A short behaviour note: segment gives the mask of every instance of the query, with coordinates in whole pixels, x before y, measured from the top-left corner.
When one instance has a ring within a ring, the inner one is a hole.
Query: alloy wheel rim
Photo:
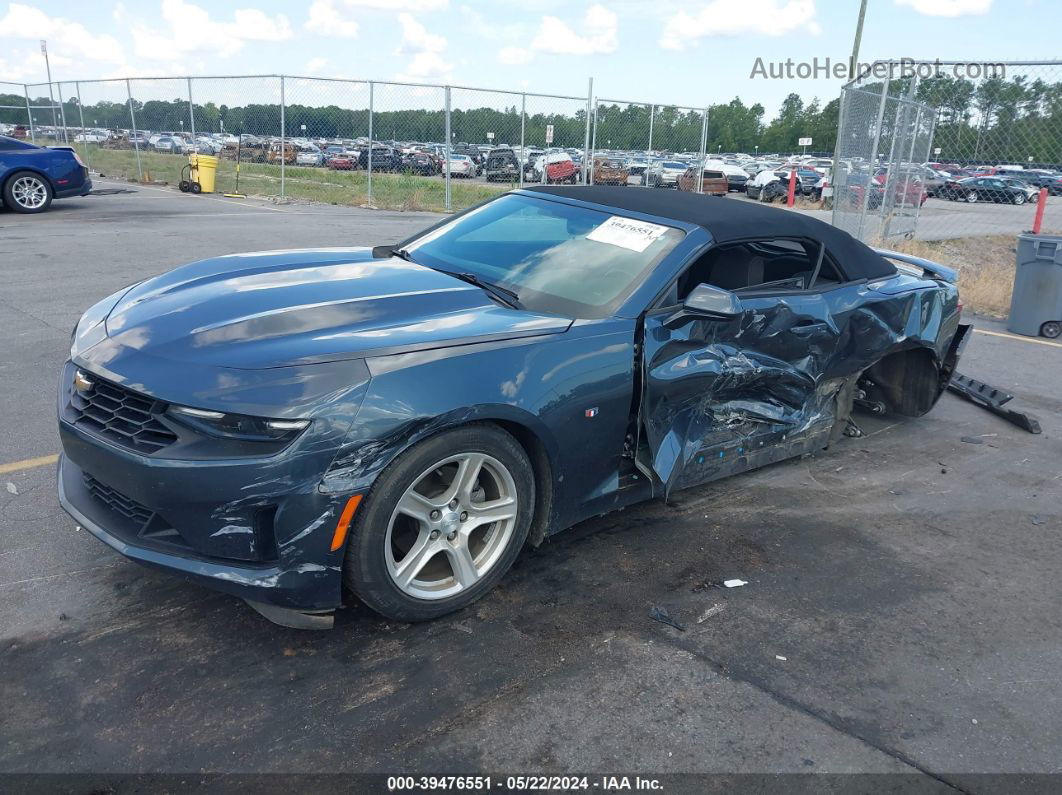
[[[445,458],[422,472],[403,493],[390,518],[385,538],[385,562],[393,582],[405,595],[424,600],[437,600],[447,598],[472,588],[495,567],[502,556],[515,529],[518,507],[516,487],[512,475],[500,461],[484,453],[468,452]]]
[[[16,180],[12,187],[12,195],[15,201],[22,207],[28,209],[37,209],[44,205],[47,197],[47,191],[45,185],[38,178],[26,176]]]

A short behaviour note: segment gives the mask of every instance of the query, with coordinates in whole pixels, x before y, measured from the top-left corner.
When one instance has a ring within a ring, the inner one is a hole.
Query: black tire
[[[1057,338],[1062,335],[1062,321],[1049,321],[1042,324],[1039,331],[1041,336],[1051,339]]]
[[[1015,194],[1013,197],[1013,203],[1016,205],[1023,205],[1027,200],[1025,194]]]
[[[25,214],[34,214],[46,211],[49,207],[54,197],[54,193],[48,179],[40,174],[30,171],[18,171],[11,175],[4,184],[2,192],[4,204],[14,212]],[[43,200],[39,203],[28,203],[28,198],[22,189],[23,185],[34,185],[34,192],[38,197],[43,191]],[[20,187],[16,197],[16,186]]]
[[[478,600],[493,588],[513,564],[526,540],[533,513],[535,486],[533,470],[522,448],[511,435],[491,424],[473,424],[442,432],[421,442],[402,454],[381,473],[359,508],[350,531],[343,568],[343,581],[368,607],[387,618],[407,622],[428,621],[464,608]],[[485,453],[498,461],[508,470],[516,487],[517,511],[514,528],[506,546],[494,564],[474,585],[451,596],[439,599],[420,599],[403,592],[395,582],[388,570],[385,545],[388,527],[398,502],[421,474],[448,457],[471,452]]]
[[[194,194],[199,194],[202,192],[202,188],[199,182],[193,182],[190,184],[191,192]]]
[[[970,191],[964,196],[964,200],[968,203],[975,203],[980,199],[976,191]]]
[[[181,180],[178,185],[179,191],[187,193],[191,190],[191,183],[186,180]]]

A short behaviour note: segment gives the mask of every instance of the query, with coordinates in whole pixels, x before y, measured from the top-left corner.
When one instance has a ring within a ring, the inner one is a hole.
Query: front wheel
[[[1024,194],[1015,194],[1013,198],[1013,203],[1016,205],[1022,205],[1026,202],[1027,198]]]
[[[15,212],[27,214],[43,212],[48,209],[53,198],[53,191],[47,179],[36,173],[28,171],[20,171],[12,175],[5,184],[3,190],[3,199],[5,204]]]
[[[344,581],[366,605],[389,619],[412,622],[430,620],[470,605],[493,588],[514,562],[527,536],[533,513],[535,488],[532,468],[522,448],[511,435],[492,425],[471,425],[437,434],[408,450],[388,466],[376,481],[357,515],[349,538],[343,570]]]
[[[973,191],[966,193],[965,200],[968,203],[976,203],[979,197],[977,193]]]

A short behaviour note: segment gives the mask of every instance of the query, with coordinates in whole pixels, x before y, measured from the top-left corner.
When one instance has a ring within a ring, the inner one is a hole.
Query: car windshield
[[[596,318],[608,316],[628,297],[649,271],[685,237],[682,230],[549,200],[511,194],[482,205],[404,246],[415,261],[439,270],[470,274],[518,293],[521,304],[528,309],[578,318]]]

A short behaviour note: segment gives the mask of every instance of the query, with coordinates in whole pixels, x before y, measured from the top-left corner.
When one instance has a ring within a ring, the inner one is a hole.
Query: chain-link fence
[[[834,185],[833,223],[872,243],[906,239],[940,241],[974,237],[1009,237],[1038,225],[1044,231],[1062,231],[1062,62],[974,64],[976,63],[882,63],[843,89]]]
[[[401,209],[451,210],[471,206],[505,189],[530,182],[584,182],[590,136],[590,100],[586,97],[496,91],[465,87],[272,75],[79,81],[32,85],[0,84],[0,122],[8,133],[47,145],[72,145],[96,174],[111,178],[178,184],[188,179],[188,154],[217,156],[216,191]]]
[[[1026,231],[1062,234],[1062,61],[981,63],[963,62],[889,62],[876,64],[842,90],[833,185],[833,222],[865,241],[943,262],[959,269],[961,291],[967,304],[984,311],[1006,314],[1014,276],[1016,236]]]
[[[707,109],[597,98],[594,107],[592,154],[588,179],[595,184],[609,184],[659,188],[673,188],[702,192],[706,153]]]

